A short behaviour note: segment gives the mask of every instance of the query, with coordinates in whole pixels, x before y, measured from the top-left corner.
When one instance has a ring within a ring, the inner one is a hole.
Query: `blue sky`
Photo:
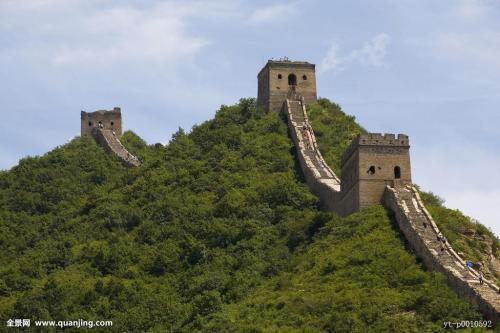
[[[274,1],[215,0],[211,1],[96,0],[0,0],[0,143],[0,169],[8,169],[25,155],[40,155],[78,135],[80,110],[90,111],[121,106],[125,128],[133,130],[149,143],[166,142],[179,126],[188,129],[195,124],[211,118],[220,104],[233,104],[241,97],[255,96],[257,89],[256,75],[268,59],[286,56],[294,60],[306,60],[317,64],[318,94],[340,104],[347,113],[352,114],[370,131],[410,134],[414,181],[445,198],[448,206],[459,209],[476,218],[500,234],[497,207],[500,203],[500,79],[500,4],[496,1],[482,0]]]

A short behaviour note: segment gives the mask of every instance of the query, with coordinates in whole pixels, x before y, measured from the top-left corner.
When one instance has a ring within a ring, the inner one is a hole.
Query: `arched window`
[[[292,86],[296,86],[297,84],[297,79],[296,75],[292,73],[288,77],[288,85]]]
[[[92,126],[92,122],[89,121],[88,124],[90,126]]]
[[[110,126],[114,126],[114,122],[112,120],[110,124],[112,125]]]
[[[374,175],[376,171],[375,166],[370,166],[370,167],[367,171],[368,174],[370,175]]]
[[[282,79],[282,74],[278,74],[278,79]]]
[[[304,79],[302,80],[307,80],[307,76],[305,75],[304,74],[302,78]]]
[[[401,170],[399,166],[396,166],[394,169],[394,175],[395,179],[400,179],[401,177]]]

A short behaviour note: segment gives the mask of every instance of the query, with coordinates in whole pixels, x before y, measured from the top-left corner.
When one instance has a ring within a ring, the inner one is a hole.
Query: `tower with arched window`
[[[258,75],[258,92],[257,105],[264,108],[267,112],[279,112],[290,91],[294,93],[298,96],[303,96],[306,103],[315,103],[317,100],[315,71],[315,65],[307,62],[295,61],[286,60],[269,60],[265,66],[261,70]]]
[[[118,137],[121,137],[122,133],[122,128],[121,109],[118,106],[109,111],[105,110],[101,110],[93,112],[89,112],[81,111],[81,136],[92,135],[93,128],[99,128],[111,130],[115,132]]]
[[[336,205],[339,209],[339,213],[345,216],[364,208],[381,203],[386,186],[399,186],[411,183],[411,170],[409,148],[409,136],[402,134],[397,135],[391,134],[368,133],[360,135],[354,139],[343,155],[341,161],[341,192],[337,199]]]

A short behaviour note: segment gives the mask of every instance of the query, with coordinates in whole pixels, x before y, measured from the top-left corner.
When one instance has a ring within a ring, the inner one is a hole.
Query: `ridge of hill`
[[[186,332],[205,331],[250,332],[273,331],[294,332],[351,331],[435,331],[446,321],[482,318],[474,306],[460,299],[447,287],[440,274],[425,272],[413,255],[407,252],[400,234],[387,212],[379,205],[344,219],[317,209],[318,201],[307,189],[294,156],[294,147],[287,134],[287,127],[280,115],[256,109],[254,99],[242,99],[238,105],[221,107],[214,119],[194,127],[189,134],[180,129],[166,147],[149,146],[131,132],[125,132],[121,141],[128,150],[144,162],[140,168],[124,168],[116,157],[108,155],[90,138],[77,138],[41,157],[27,157],[11,170],[0,173],[0,319],[19,318],[66,320],[73,318],[114,321],[113,332]],[[436,196],[423,193],[427,206],[453,246],[479,262],[489,253],[498,259],[498,240],[487,229],[454,211],[444,208]],[[340,155],[352,137],[364,130],[334,104],[322,98],[318,104],[309,106],[309,116],[324,157],[337,173]],[[456,218],[464,222],[457,227]]]

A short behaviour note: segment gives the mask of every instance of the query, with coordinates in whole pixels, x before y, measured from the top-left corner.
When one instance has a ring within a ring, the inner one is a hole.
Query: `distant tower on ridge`
[[[93,128],[101,128],[110,130],[114,131],[119,138],[122,134],[122,128],[121,109],[118,107],[116,107],[109,111],[105,110],[101,110],[93,112],[89,112],[81,111],[81,135],[83,136],[87,135],[91,137]]]
[[[258,89],[257,106],[262,107],[268,112],[279,112],[290,91],[294,91],[298,95],[303,96],[306,103],[315,103],[317,99],[315,69],[315,65],[307,62],[297,61],[291,61],[287,58],[280,60],[269,60],[265,66],[261,70],[258,75]]]
[[[397,135],[391,134],[367,133],[369,134],[361,134],[352,141],[350,145],[343,154],[341,161],[341,199],[337,204],[339,214],[345,216],[370,206],[381,204],[386,186],[396,187],[412,183],[411,176],[410,149],[409,136],[402,134]]]

